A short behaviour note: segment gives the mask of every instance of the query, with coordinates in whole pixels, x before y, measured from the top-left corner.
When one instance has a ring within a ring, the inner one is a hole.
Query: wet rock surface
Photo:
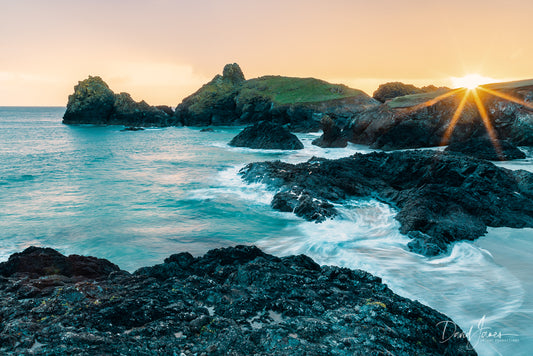
[[[324,115],[321,120],[320,124],[323,134],[317,139],[313,140],[312,144],[320,147],[327,148],[342,148],[347,146],[348,142],[348,138],[345,133],[339,125],[341,120],[337,119],[337,121],[328,115]]]
[[[336,216],[338,212],[331,203],[340,203],[354,197],[365,197],[378,199],[391,205],[399,210],[396,218],[401,224],[400,232],[415,239],[409,246],[415,252],[430,256],[444,252],[451,242],[462,240],[473,240],[485,234],[487,226],[498,227],[506,226],[516,228],[533,227],[533,174],[525,171],[512,171],[497,167],[490,162],[455,153],[444,153],[436,151],[403,151],[405,152],[359,154],[336,160],[313,158],[307,162],[295,165],[278,161],[270,162],[251,163],[241,170],[242,178],[248,182],[262,182],[278,190],[271,203],[274,208],[283,211],[290,211],[308,220],[319,222]]]
[[[55,274],[37,274],[18,268],[21,256],[30,257],[47,272],[52,261],[69,259],[53,250],[32,247],[2,264],[3,270],[15,270],[19,272],[0,279],[0,353],[8,354],[61,355],[65,354],[94,355],[98,354],[131,355],[375,355],[385,354],[406,355],[476,355],[464,337],[454,337],[450,332],[462,333],[460,329],[444,331],[443,324],[450,319],[433,309],[394,294],[380,279],[363,271],[329,266],[321,267],[304,255],[279,258],[265,253],[253,246],[238,246],[230,248],[212,250],[198,259],[185,252],[170,256],[163,264],[142,268],[133,274],[116,269],[98,279],[80,275],[64,275],[60,268]],[[102,265],[101,270],[112,264],[108,261],[86,257]]]
[[[473,138],[463,142],[453,142],[444,150],[447,152],[453,151],[481,159],[496,161],[501,161],[527,158],[525,154],[513,144],[505,140],[492,141],[487,137],[480,137],[478,138]]]
[[[303,149],[304,147],[300,140],[286,128],[275,123],[266,121],[262,121],[244,129],[230,141],[229,145],[237,147],[246,147],[256,149],[270,149],[293,150]]]

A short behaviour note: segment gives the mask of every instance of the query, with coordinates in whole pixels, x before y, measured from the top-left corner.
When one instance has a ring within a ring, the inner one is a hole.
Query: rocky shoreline
[[[312,157],[307,163],[291,164],[279,161],[250,163],[240,171],[245,182],[261,182],[278,191],[272,201],[272,208],[286,212],[291,212],[310,221],[320,222],[338,215],[333,203],[343,203],[347,198],[374,198],[389,204],[398,211],[396,218],[401,224],[400,232],[414,239],[409,244],[410,250],[427,256],[434,256],[445,252],[451,243],[462,240],[473,240],[485,234],[487,226],[498,227],[506,226],[516,228],[533,227],[533,173],[521,170],[515,171],[499,168],[490,162],[454,152],[424,151],[400,151],[391,153],[356,154],[350,157],[333,160]]]
[[[101,354],[132,355],[377,355],[385,354],[406,355],[475,355],[463,332],[446,316],[428,307],[395,294],[377,278],[363,271],[329,266],[320,266],[304,255],[278,258],[264,253],[252,245],[211,250],[197,259],[186,252],[172,255],[159,265],[142,268],[131,274],[106,260],[75,255],[65,256],[52,249],[32,247],[11,256],[8,261],[0,264],[0,288],[2,295],[0,302],[0,353],[5,354],[60,355],[66,354],[89,355]]]
[[[234,63],[225,66],[221,75],[217,75],[209,82],[178,104],[174,112],[169,106],[153,107],[144,102],[135,102],[128,93],[115,94],[100,77],[91,77],[78,83],[68,101],[63,123],[71,124],[123,125],[132,127],[163,126],[242,126],[256,124],[263,121],[286,127],[292,132],[318,132],[321,128],[324,134],[313,143],[322,147],[344,147],[349,142],[368,145],[373,148],[390,150],[441,146],[449,143],[456,144],[489,135],[499,140],[505,140],[515,151],[517,146],[533,146],[533,81],[529,80],[480,86],[478,90],[438,88],[431,86],[420,88],[398,82],[383,84],[376,91],[373,98],[359,90],[313,78],[296,78],[277,76],[265,76],[247,80],[238,64]],[[482,115],[483,110],[489,119]]]

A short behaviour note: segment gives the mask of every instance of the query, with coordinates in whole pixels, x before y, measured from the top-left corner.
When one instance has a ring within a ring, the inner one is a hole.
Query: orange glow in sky
[[[499,1],[485,0],[435,2],[419,0],[393,1],[332,0],[327,2],[316,0],[271,0],[262,2],[239,0],[160,0],[144,1],[106,0],[78,1],[56,0],[0,0],[0,105],[64,105],[75,84],[89,75],[100,75],[115,92],[128,91],[137,100],[144,99],[151,104],[177,105],[183,97],[192,93],[221,70],[226,63],[238,62],[247,78],[270,74],[304,77],[315,77],[361,89],[371,95],[378,85],[390,81],[401,81],[419,86],[432,84],[454,87],[451,77],[459,78],[474,73],[500,81],[533,78],[531,63],[533,52],[529,37],[533,26],[529,18],[533,10],[533,2],[520,0]]]

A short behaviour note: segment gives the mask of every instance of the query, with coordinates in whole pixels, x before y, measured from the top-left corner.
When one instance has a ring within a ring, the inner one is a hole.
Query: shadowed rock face
[[[511,171],[497,167],[490,162],[476,159],[464,155],[426,151],[409,151],[405,152],[360,154],[336,160],[312,159],[305,163],[294,165],[278,161],[248,164],[241,172],[243,179],[248,182],[262,182],[279,189],[272,202],[273,207],[282,211],[292,211],[305,219],[320,222],[335,216],[337,212],[331,202],[339,203],[354,197],[373,197],[388,203],[399,209],[396,219],[401,223],[401,232],[417,240],[409,246],[413,251],[427,255],[434,255],[444,251],[449,243],[461,240],[473,240],[486,233],[486,226],[500,227],[504,226],[517,228],[533,227],[533,174],[525,171]]]
[[[417,302],[396,295],[378,278],[363,271],[329,266],[321,267],[308,257],[303,255],[279,258],[265,253],[253,246],[238,246],[208,251],[203,257],[194,257],[187,253],[171,255],[163,264],[142,268],[133,274],[114,269],[106,278],[72,277],[58,268],[58,274],[51,275],[46,272],[58,266],[56,260],[67,258],[51,249],[31,248],[18,255],[31,255],[43,273],[27,275],[15,274],[0,279],[0,328],[0,351],[4,354],[122,354],[159,355],[163,354],[262,355],[367,355],[391,352],[400,355],[476,355],[465,338],[452,337],[451,331],[461,333],[460,328],[443,330],[444,323],[454,324],[446,316]],[[13,265],[16,259],[13,255],[7,263]]]
[[[304,149],[304,147],[300,140],[286,128],[272,122],[262,121],[246,128],[242,131],[230,141],[229,146],[246,147],[256,149],[271,149],[294,150]]]
[[[492,142],[488,137],[481,137],[477,138],[473,138],[463,142],[453,142],[444,150],[449,153],[450,151],[462,153],[476,158],[495,161],[502,160],[507,160],[522,159],[527,158],[525,154],[513,144],[505,140],[500,140],[496,142]]]
[[[119,267],[106,260],[93,257],[88,257],[76,255],[65,256],[52,249],[48,248],[30,247],[20,253],[12,254],[7,262],[0,263],[0,275],[7,277],[14,275],[24,275],[34,278],[56,274],[71,277],[76,276],[96,279],[101,278],[105,278],[111,273],[119,270]]]
[[[74,88],[74,93],[69,96],[66,111],[63,118],[63,123],[67,124],[72,123],[83,123],[106,124],[109,117],[113,111],[115,99],[115,94],[101,78],[96,76],[89,76],[89,78],[78,83]]]
[[[327,148],[341,148],[346,147],[348,143],[348,139],[343,131],[339,126],[339,120],[335,120],[328,115],[325,115],[321,120],[321,127],[323,134],[317,139],[313,140],[312,144],[320,147]]]
[[[145,126],[167,126],[179,124],[175,118],[167,113],[169,108],[160,109],[149,105],[145,101],[135,102],[128,93],[115,94],[100,77],[89,76],[89,78],[78,83],[74,88],[74,93],[69,97],[66,111],[63,118],[63,124],[85,124],[108,125]]]
[[[378,107],[371,108],[355,115],[343,133],[351,142],[369,145],[374,148],[388,150],[439,146],[447,143],[444,139],[446,131],[462,99],[464,92],[459,92],[436,103],[430,101],[440,93],[434,95],[422,94],[405,96],[396,98]],[[501,140],[506,140],[515,145],[533,146],[533,109],[515,102],[502,99],[494,95],[478,90],[481,101],[486,109],[496,137]],[[456,125],[449,138],[448,142],[462,142],[472,138],[483,137],[487,135],[487,130],[471,94]],[[506,88],[504,84],[493,88],[499,92],[533,105],[533,87],[526,82],[523,86],[519,86]]]

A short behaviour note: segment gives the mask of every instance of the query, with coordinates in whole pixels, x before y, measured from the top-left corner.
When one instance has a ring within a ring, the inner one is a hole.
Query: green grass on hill
[[[248,100],[254,97],[265,97],[280,105],[299,103],[311,103],[364,95],[362,91],[350,88],[344,85],[337,85],[313,78],[299,78],[276,76],[265,76],[263,77],[248,80],[244,83],[239,95],[242,100]]]

